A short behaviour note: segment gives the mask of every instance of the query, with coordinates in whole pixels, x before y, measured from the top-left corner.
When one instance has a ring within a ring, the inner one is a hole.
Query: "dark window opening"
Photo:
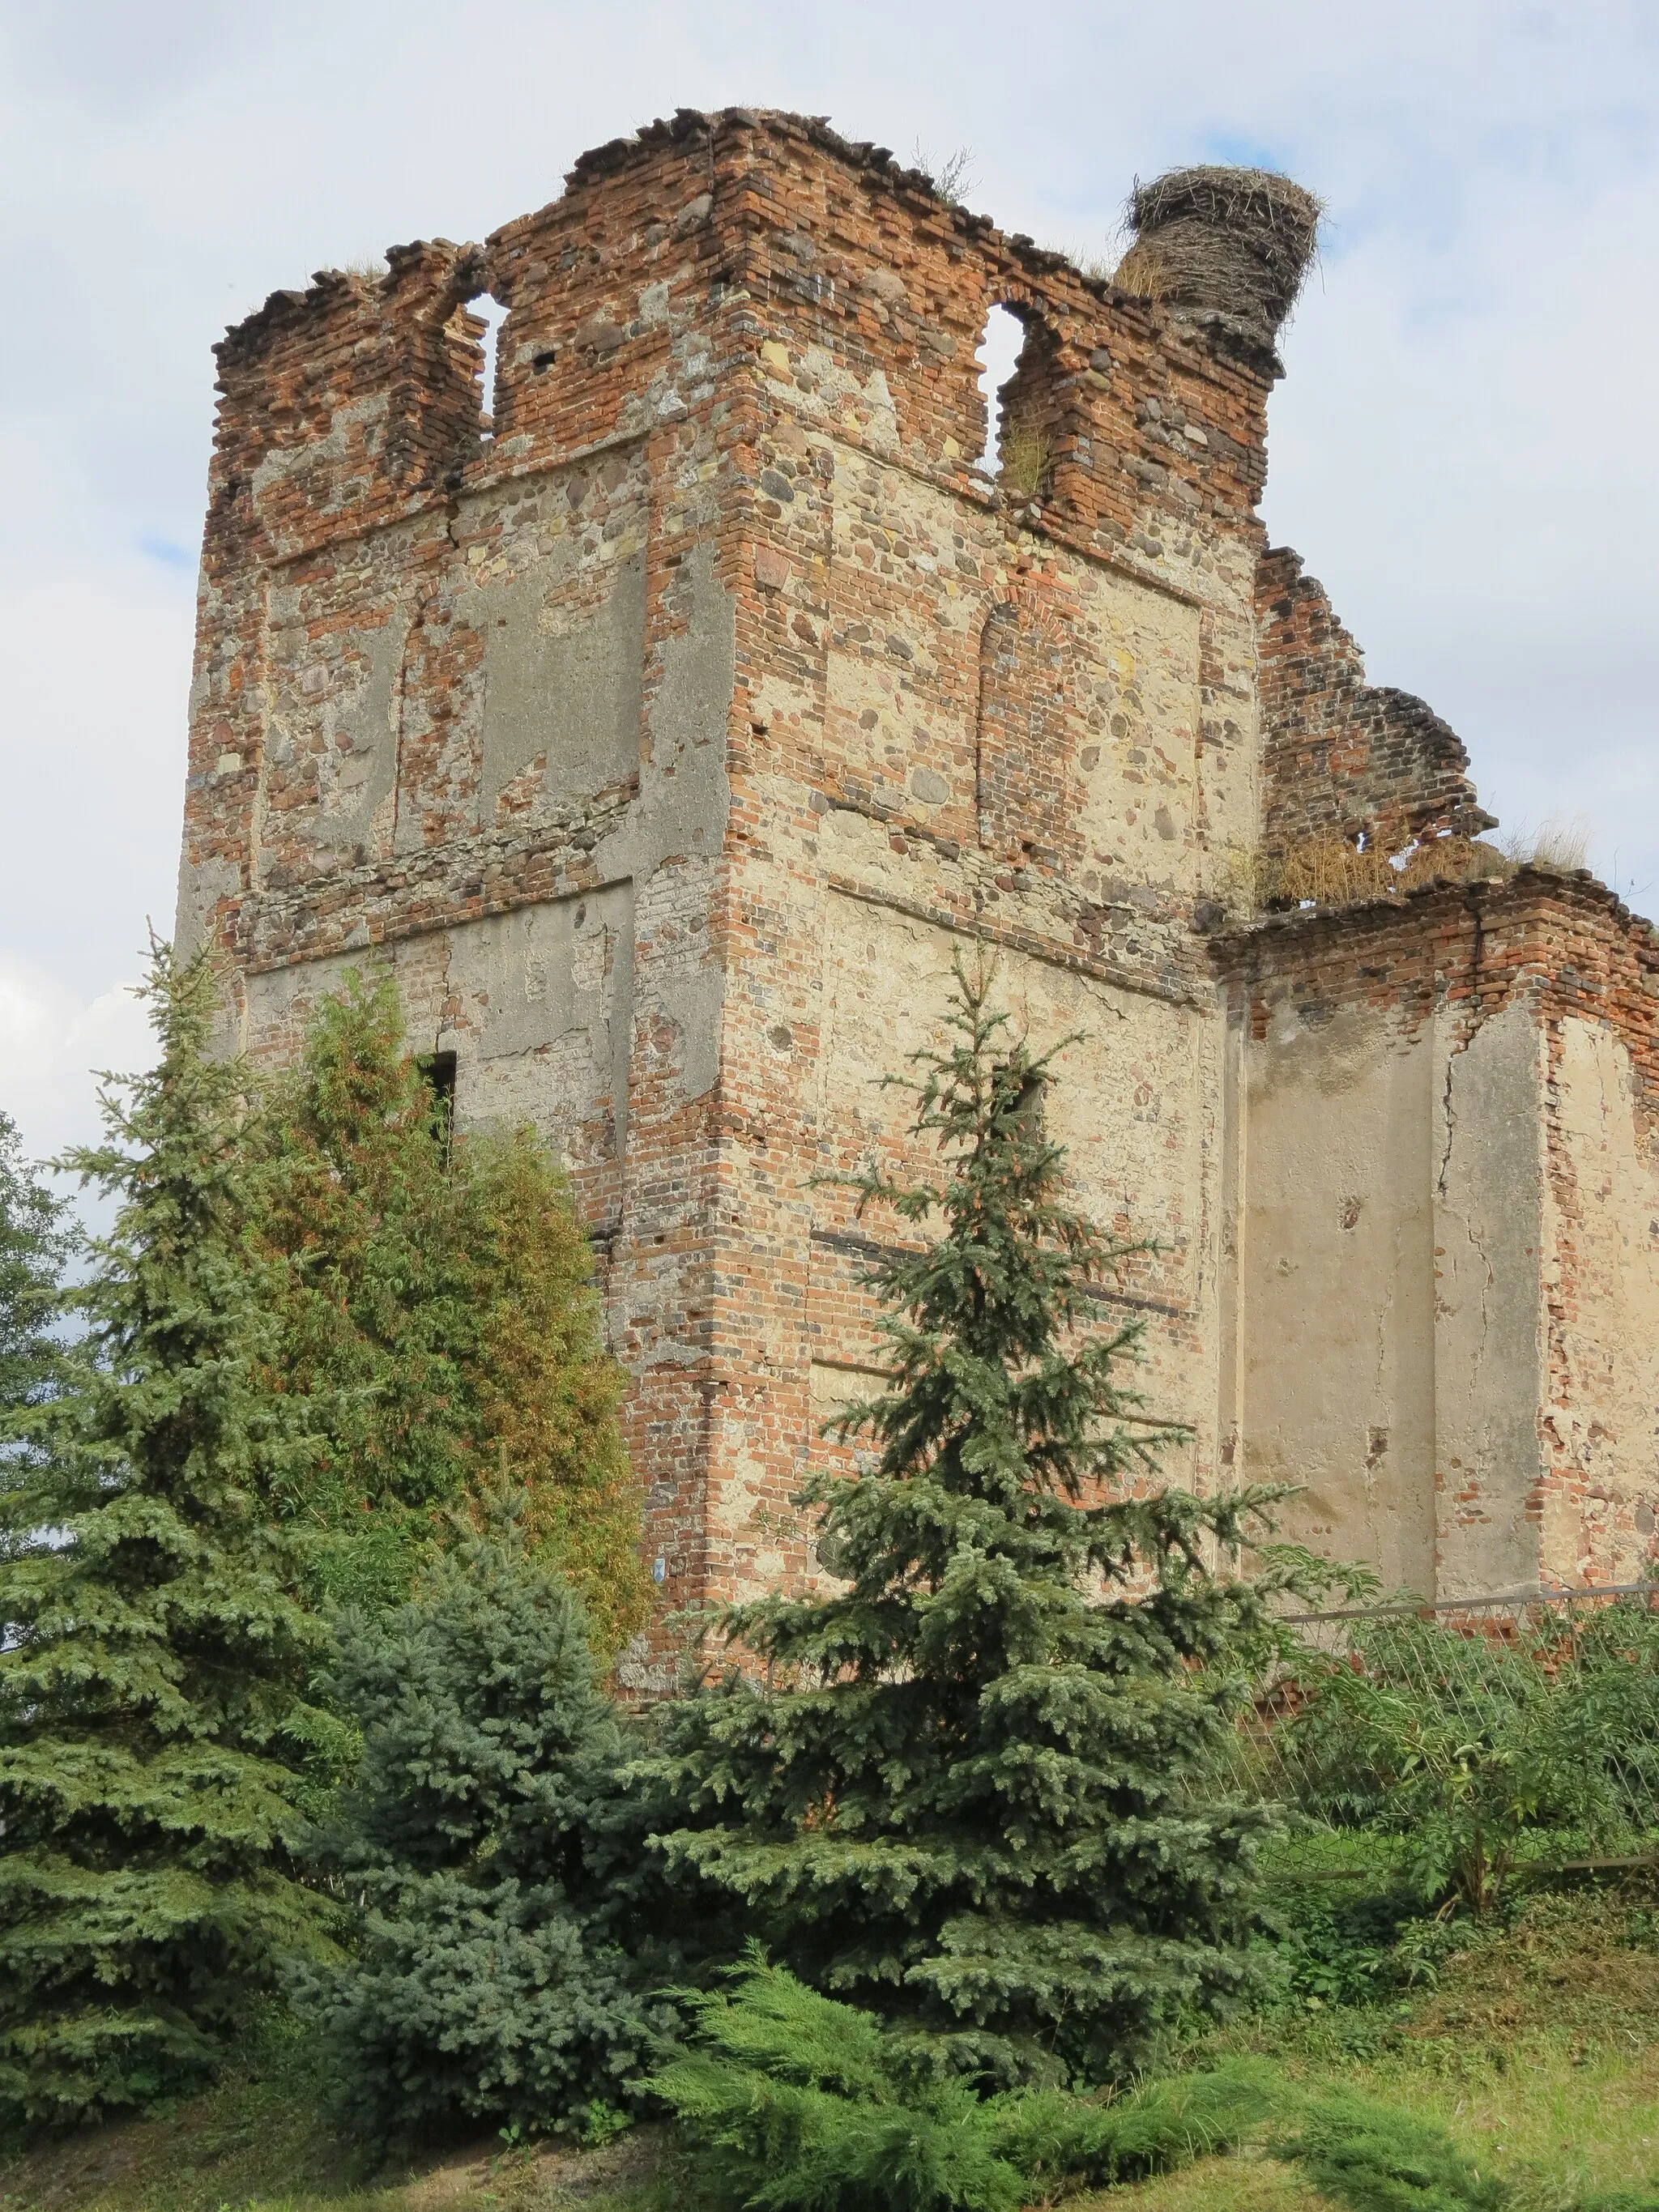
[[[428,1088],[433,1104],[432,1130],[434,1136],[447,1152],[453,1131],[457,1079],[457,1056],[453,1050],[418,1056],[416,1065]]]

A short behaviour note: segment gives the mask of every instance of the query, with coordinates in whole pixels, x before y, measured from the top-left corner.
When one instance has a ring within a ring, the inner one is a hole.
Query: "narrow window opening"
[[[417,1056],[416,1065],[428,1088],[432,1102],[432,1128],[434,1138],[442,1145],[447,1157],[453,1131],[457,1078],[457,1055],[453,1050]]]
[[[1002,414],[1001,388],[1013,377],[1027,337],[1024,325],[1010,310],[1000,305],[992,307],[978,354],[983,364],[978,381],[986,408],[986,443],[975,465],[989,475],[997,476],[1001,471]]]
[[[507,309],[488,294],[481,294],[465,303],[465,312],[483,323],[479,398],[482,436],[487,439],[493,436],[496,400],[499,335]]]

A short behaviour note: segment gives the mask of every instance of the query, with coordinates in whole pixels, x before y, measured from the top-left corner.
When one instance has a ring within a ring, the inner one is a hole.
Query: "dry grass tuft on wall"
[[[1006,428],[1001,442],[1000,476],[1005,488],[1018,496],[1035,497],[1043,489],[1052,459],[1051,446],[1040,431],[1033,428],[1015,424]]]
[[[1244,915],[1307,906],[1337,907],[1400,897],[1434,882],[1459,883],[1506,878],[1519,864],[1490,843],[1455,836],[1428,839],[1403,854],[1391,855],[1382,843],[1364,848],[1333,834],[1299,838],[1279,850],[1232,854],[1216,893],[1231,910]]]
[[[1498,848],[1511,863],[1561,874],[1571,874],[1586,867],[1593,826],[1583,814],[1571,817],[1549,817],[1534,833],[1524,821],[1498,841]]]
[[[1154,248],[1138,242],[1131,246],[1111,273],[1110,280],[1118,289],[1132,296],[1156,302],[1164,298],[1170,288],[1170,272]]]

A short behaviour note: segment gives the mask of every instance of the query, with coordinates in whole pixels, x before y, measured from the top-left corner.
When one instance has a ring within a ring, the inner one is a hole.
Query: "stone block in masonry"
[[[1249,1471],[1304,1481],[1308,1533],[1443,1583],[1643,1559],[1656,1480],[1636,1414],[1653,1261],[1615,1226],[1647,1218],[1656,1135],[1653,941],[1598,885],[1528,873],[1343,909],[1247,917],[1259,861],[1294,839],[1466,835],[1484,824],[1462,744],[1420,701],[1366,686],[1358,651],[1294,554],[1268,550],[1257,515],[1285,261],[1275,195],[1204,171],[1152,198],[1138,254],[1175,254],[1179,283],[1117,287],[945,201],[920,173],[809,118],[735,109],[678,117],[581,157],[560,197],[474,244],[395,248],[383,276],[331,273],[270,301],[224,340],[204,550],[178,927],[226,955],[228,1032],[267,1060],[292,1052],[307,1012],[352,964],[389,968],[421,1048],[453,1052],[463,1118],[532,1122],[565,1163],[593,1238],[611,1340],[633,1376],[626,1420],[665,1610],[819,1575],[793,1496],[825,1452],[824,1412],[879,1376],[860,1238],[912,1232],[854,1220],[820,1176],[869,1158],[927,1168],[882,1076],[939,1034],[955,958],[990,945],[1017,1019],[1063,1048],[1054,1110],[1078,1199],[1117,1233],[1153,1239],[1102,1311],[1140,1321],[1148,1406],[1189,1431],[1169,1471],[1202,1486]],[[1480,1340],[1468,1256],[1502,1164],[1532,1194],[1503,1253],[1505,1342]],[[1435,1361],[1508,1379],[1501,1468],[1435,1381]],[[994,441],[977,350],[996,307],[1026,331]],[[501,308],[493,392],[483,392],[483,297]],[[641,1687],[664,1678],[663,1631],[629,1661]]]

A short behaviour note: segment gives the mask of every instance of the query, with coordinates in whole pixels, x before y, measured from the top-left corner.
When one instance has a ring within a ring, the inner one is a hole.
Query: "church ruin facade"
[[[1257,910],[1263,866],[1308,842],[1450,853],[1486,825],[1457,738],[1417,699],[1373,687],[1320,589],[1258,521],[1276,333],[1312,237],[1302,195],[1250,173],[1188,172],[1152,189],[1122,282],[1097,279],[953,204],[886,154],[793,115],[682,114],[580,159],[559,199],[475,245],[394,248],[383,277],[325,272],[306,293],[279,293],[225,339],[201,586],[179,933],[221,948],[236,1041],[278,1059],[353,963],[393,971],[416,1049],[451,1056],[462,1121],[532,1121],[565,1161],[591,1237],[666,1608],[811,1577],[813,1534],[792,1502],[836,1404],[868,1387],[875,1344],[858,1270],[879,1229],[814,1176],[907,1151],[904,1101],[877,1080],[938,1030],[957,952],[996,947],[1005,998],[1039,1042],[1071,1034],[1048,1109],[1079,1199],[1107,1225],[1159,1240],[1115,1292],[1144,1321],[1151,1409],[1190,1428],[1174,1480],[1298,1481],[1292,1531],[1431,1597],[1636,1577],[1654,1557],[1659,1447],[1659,945],[1588,875],[1434,873],[1385,896]],[[976,349],[995,307],[1025,331],[990,460]],[[485,330],[501,313],[493,392],[483,390]]]

